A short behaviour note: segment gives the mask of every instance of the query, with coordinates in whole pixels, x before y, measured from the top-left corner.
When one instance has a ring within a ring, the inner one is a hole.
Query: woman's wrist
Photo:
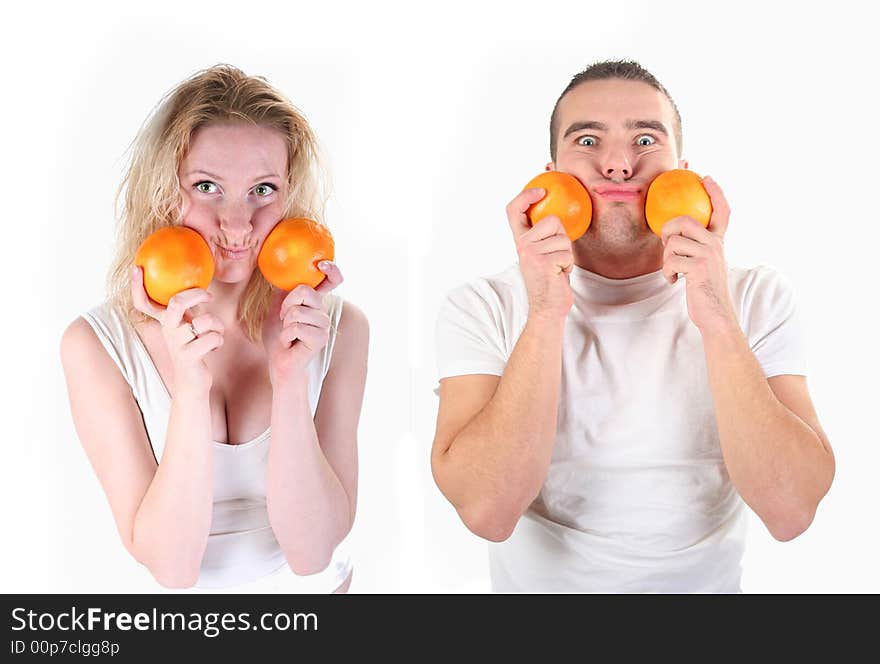
[[[208,401],[210,397],[211,384],[195,384],[183,382],[173,384],[172,389],[172,401],[195,405],[204,403]]]
[[[280,395],[290,398],[295,398],[299,396],[308,396],[309,374],[307,368],[304,368],[281,373],[270,372],[270,380],[273,390],[273,395]]]

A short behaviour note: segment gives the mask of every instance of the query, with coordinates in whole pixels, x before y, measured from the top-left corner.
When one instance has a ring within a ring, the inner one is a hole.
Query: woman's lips
[[[218,247],[222,256],[223,257],[230,260],[240,260],[246,258],[250,252],[250,248],[230,248],[219,246]]]

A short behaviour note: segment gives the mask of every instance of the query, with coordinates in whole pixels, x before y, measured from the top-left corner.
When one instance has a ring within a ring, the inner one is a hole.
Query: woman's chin
[[[254,268],[252,265],[233,266],[223,267],[219,266],[215,269],[215,273],[213,277],[213,281],[227,285],[233,285],[241,283],[247,283],[250,279]]]

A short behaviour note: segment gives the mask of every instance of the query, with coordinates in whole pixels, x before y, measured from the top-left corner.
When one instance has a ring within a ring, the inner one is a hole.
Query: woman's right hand
[[[144,286],[142,268],[135,266],[131,272],[131,290],[133,303],[136,309],[159,322],[174,371],[173,382],[175,395],[187,391],[207,394],[210,390],[213,379],[204,358],[212,351],[223,345],[224,327],[219,318],[209,313],[194,316],[190,310],[200,304],[210,302],[214,296],[204,289],[194,288],[182,291],[171,298],[166,308],[149,299]]]

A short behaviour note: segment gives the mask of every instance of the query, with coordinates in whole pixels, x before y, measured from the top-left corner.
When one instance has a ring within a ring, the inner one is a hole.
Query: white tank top
[[[296,575],[290,568],[270,526],[266,504],[266,478],[270,433],[268,429],[252,440],[234,445],[214,441],[214,488],[212,524],[196,588],[225,588],[236,586],[243,591],[276,591],[288,593],[329,593],[341,585],[351,571],[351,561],[345,553],[344,542],[338,546],[329,565],[322,573],[306,576]],[[147,434],[157,461],[161,463],[171,405],[171,397],[142,341],[127,318],[108,302],[83,314],[130,386],[142,414]],[[324,378],[329,368],[337,328],[342,308],[342,299],[330,293],[324,300],[331,322],[329,339],[323,350],[309,365],[309,404],[314,417]]]

